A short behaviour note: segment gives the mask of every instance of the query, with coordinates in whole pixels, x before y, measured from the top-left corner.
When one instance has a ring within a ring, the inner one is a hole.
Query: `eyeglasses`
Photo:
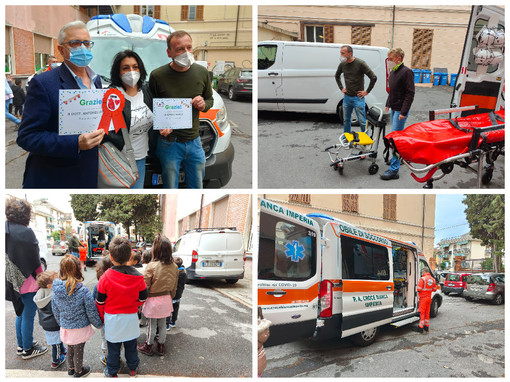
[[[65,42],[61,45],[68,45],[72,48],[77,48],[83,45],[87,48],[89,49],[93,47],[94,46],[94,42],[89,40],[83,40],[85,41],[77,40],[70,40],[72,41]]]

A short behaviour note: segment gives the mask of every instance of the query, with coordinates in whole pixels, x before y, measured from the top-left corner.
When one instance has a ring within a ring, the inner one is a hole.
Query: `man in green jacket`
[[[175,31],[167,37],[167,54],[173,61],[156,69],[150,74],[149,85],[154,98],[186,98],[191,99],[192,109],[192,125],[190,129],[162,129],[158,138],[156,152],[162,167],[163,187],[168,188],[178,188],[179,180],[179,171],[182,165],[186,183],[188,188],[202,188],[202,184],[205,173],[205,156],[199,135],[199,112],[205,112],[213,106],[213,95],[211,83],[207,69],[195,63],[194,60],[191,35],[184,31]]]
[[[343,45],[340,51],[341,56],[339,65],[336,72],[335,77],[338,86],[344,95],[343,100],[343,121],[344,133],[351,133],[351,118],[353,110],[355,111],[362,131],[365,131],[366,122],[365,111],[365,98],[373,88],[378,78],[369,67],[366,62],[353,56],[353,52],[352,47],[348,45]],[[368,88],[364,91],[364,78],[365,74],[370,80]],[[341,78],[342,73],[344,75],[345,87],[343,85]]]

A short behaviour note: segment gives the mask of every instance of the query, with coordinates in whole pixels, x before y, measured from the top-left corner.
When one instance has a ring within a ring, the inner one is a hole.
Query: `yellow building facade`
[[[130,6],[115,6],[116,13],[148,15],[167,22],[176,30],[184,30],[190,34],[193,40],[195,59],[201,61],[207,61],[209,71],[213,68],[217,61],[233,61],[237,67],[252,68],[252,5],[217,5],[135,6]]]
[[[457,73],[460,64],[461,56],[472,6],[467,5],[453,6],[454,5],[386,6],[317,6],[313,5],[285,6],[264,6],[258,6],[258,22],[269,27],[280,28],[298,34],[298,41],[311,41],[348,44],[356,44],[386,47],[401,47],[405,53],[404,63],[411,68],[423,69],[446,68],[449,73]],[[261,36],[268,40],[270,30],[266,30]]]
[[[321,194],[267,194],[259,196],[288,208],[304,214],[315,212],[329,215],[345,221],[371,232],[402,241],[411,241],[421,248],[429,261],[434,258],[435,195],[419,195],[399,194],[395,195],[369,194],[345,194],[341,195]]]

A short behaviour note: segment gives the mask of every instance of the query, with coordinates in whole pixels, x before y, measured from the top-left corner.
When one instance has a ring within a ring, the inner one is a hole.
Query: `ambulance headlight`
[[[225,106],[222,106],[218,111],[217,115],[216,116],[216,121],[218,125],[219,129],[223,131],[227,126],[228,121],[227,112]]]

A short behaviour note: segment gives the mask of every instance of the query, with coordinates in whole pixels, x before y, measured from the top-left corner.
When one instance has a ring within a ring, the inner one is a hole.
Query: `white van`
[[[234,284],[240,279],[244,278],[244,269],[245,257],[244,242],[242,234],[237,231],[235,227],[229,228],[205,228],[192,230],[185,233],[175,244],[173,256],[182,258],[184,266],[186,270],[188,280],[221,279],[225,279],[227,283]]]
[[[505,47],[505,11],[503,7],[490,5],[473,5],[464,45],[463,53],[452,96],[451,104],[452,108],[478,105],[478,110],[471,110],[460,113],[452,113],[454,117],[500,110],[505,107],[504,95],[505,73],[504,51]]]
[[[343,120],[342,106],[343,102],[343,95],[336,82],[334,77],[340,61],[340,49],[344,44],[280,41],[263,41],[258,43],[258,110],[336,114]],[[359,45],[350,45],[353,49],[353,56],[365,61],[378,78],[373,90],[366,97],[367,109],[374,105],[384,110],[388,94],[387,81],[389,74],[386,62],[389,49],[384,47],[379,47]],[[365,90],[368,86],[370,80],[365,75]]]
[[[148,75],[155,69],[170,62],[166,52],[167,47],[166,37],[175,30],[164,21],[145,16],[135,15],[114,14],[93,16],[86,26],[95,45],[92,50],[94,57],[89,66],[101,76],[103,83],[108,85],[111,67],[114,57],[118,52],[128,49],[133,50],[141,57]],[[219,188],[225,186],[229,181],[232,175],[232,164],[234,157],[234,148],[231,142],[231,128],[224,103],[220,95],[213,90],[214,103],[210,110],[200,113],[200,136],[206,159],[204,181],[204,187],[211,188]],[[146,169],[145,188],[162,186],[161,171],[158,160],[149,153]],[[181,170],[179,181],[181,185],[184,181],[184,174]]]
[[[370,233],[351,224],[322,214],[304,215],[263,199],[260,204],[258,275],[258,306],[262,308],[264,317],[272,322],[271,335],[268,341],[269,346],[310,337],[315,339],[342,338],[354,335],[354,341],[360,345],[368,345],[375,341],[378,327],[387,324],[402,326],[419,320],[417,285],[423,268],[431,271],[426,259],[414,244],[391,239]],[[432,296],[431,317],[435,317],[442,302],[439,286]]]

